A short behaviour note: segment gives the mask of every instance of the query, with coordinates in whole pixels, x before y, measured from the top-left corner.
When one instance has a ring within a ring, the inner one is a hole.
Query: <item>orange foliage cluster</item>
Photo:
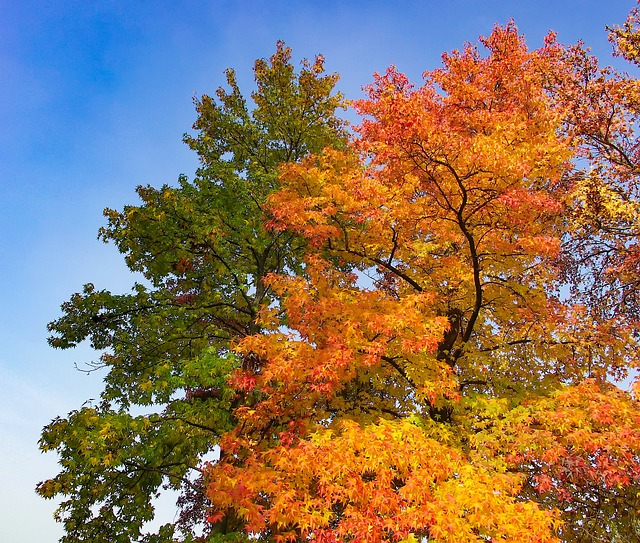
[[[425,83],[416,89],[393,67],[368,86],[368,98],[352,104],[365,119],[347,150],[329,149],[281,169],[280,188],[270,199],[269,228],[298,234],[307,241],[306,272],[301,276],[271,276],[267,284],[283,302],[260,313],[264,332],[243,338],[234,346],[237,355],[258,357],[260,365],[236,371],[231,383],[245,400],[235,413],[237,426],[221,439],[221,459],[206,470],[213,523],[233,513],[248,533],[279,541],[503,541],[512,542],[583,541],[578,534],[595,526],[612,541],[634,526],[640,482],[640,410],[630,395],[606,383],[638,365],[634,305],[638,275],[635,118],[638,104],[638,82],[600,69],[581,47],[564,48],[550,35],[542,48],[530,52],[512,23],[481,40],[485,55],[472,45],[443,56],[443,67],[425,74]],[[622,54],[636,61],[634,28],[627,26],[616,34]],[[607,268],[601,272],[604,246]],[[603,524],[600,511],[611,512]]]

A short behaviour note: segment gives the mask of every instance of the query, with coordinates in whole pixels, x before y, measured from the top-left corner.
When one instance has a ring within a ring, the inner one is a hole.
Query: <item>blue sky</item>
[[[183,1],[161,2],[0,0],[0,254],[2,258],[0,316],[0,512],[5,540],[17,543],[56,541],[62,532],[52,519],[53,504],[42,501],[32,492],[36,482],[55,473],[55,457],[39,455],[36,444],[41,427],[57,415],[63,415],[99,393],[101,375],[80,373],[74,367],[97,357],[84,347],[72,352],[55,352],[46,346],[46,323],[59,315],[59,305],[89,280],[99,287],[126,292],[133,282],[116,250],[95,240],[105,207],[119,208],[136,201],[134,189],[137,184],[174,182],[180,173],[192,175],[197,161],[180,139],[195,120],[192,97],[213,91],[224,82],[223,69],[235,66],[243,89],[251,90],[251,68],[254,58],[271,56],[278,38],[292,47],[296,58],[325,54],[329,70],[341,73],[340,89],[350,98],[361,97],[361,87],[371,81],[373,71],[383,71],[391,62],[418,82],[423,71],[439,66],[440,54],[491,32],[493,24],[513,18],[531,47],[540,46],[547,31],[554,28],[564,44],[583,39],[605,63],[612,62],[604,25],[622,23],[635,2],[628,0],[493,1],[489,0],[409,1]]]

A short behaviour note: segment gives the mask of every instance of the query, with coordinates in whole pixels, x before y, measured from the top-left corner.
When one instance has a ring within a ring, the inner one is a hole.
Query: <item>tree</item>
[[[628,301],[637,297],[637,143],[632,126],[637,114],[636,81],[601,69],[581,46],[563,48],[551,34],[542,49],[529,51],[512,23],[481,40],[486,56],[471,45],[443,57],[444,67],[426,74],[424,85],[416,89],[393,67],[375,79],[367,99],[354,103],[364,120],[348,150],[329,150],[282,168],[280,189],[269,198],[270,228],[307,238],[304,275],[272,274],[266,282],[280,295],[280,305],[261,312],[262,332],[240,339],[233,348],[239,356],[258,355],[260,367],[236,371],[231,384],[240,394],[255,394],[255,403],[236,409],[237,424],[219,441],[226,456],[208,468],[205,478],[214,521],[232,511],[255,538],[278,541],[609,541],[636,541],[639,536],[640,410],[632,396],[609,383],[609,377],[622,377],[638,364],[636,313]]]
[[[638,264],[638,188],[636,180],[638,168],[638,142],[634,127],[639,117],[638,80],[614,72],[609,68],[599,69],[597,60],[580,47],[570,47],[565,53],[565,61],[574,67],[559,82],[556,98],[565,104],[568,111],[565,121],[567,130],[578,142],[580,156],[588,160],[589,168],[577,168],[573,175],[572,244],[568,251],[564,269],[578,299],[591,308],[594,318],[611,319],[618,315],[636,322],[640,316],[640,305],[637,276]],[[617,56],[621,56],[638,65],[638,9],[632,11],[624,26],[609,29],[609,36]],[[594,307],[592,300],[599,300]]]
[[[226,71],[228,90],[220,88],[215,99],[205,95],[197,103],[196,136],[185,135],[185,142],[200,156],[201,166],[192,182],[182,175],[177,186],[138,187],[142,205],[125,207],[124,211],[104,210],[109,224],[99,233],[104,242],[113,242],[125,256],[128,268],[144,274],[145,284],[136,284],[131,294],[119,295],[88,285],[62,306],[63,316],[50,324],[52,347],[70,348],[85,340],[103,353],[97,366],[106,368],[105,389],[98,405],[83,407],[45,427],[40,443],[42,451],[56,450],[60,456],[61,473],[37,487],[43,497],[64,496],[56,517],[66,526],[63,541],[171,541],[180,534],[186,541],[214,529],[204,522],[206,504],[201,476],[202,464],[216,450],[218,437],[235,425],[234,407],[244,404],[226,382],[235,367],[251,368],[257,361],[249,355],[241,359],[229,352],[230,340],[260,331],[255,319],[261,308],[271,305],[275,295],[264,279],[270,273],[299,270],[303,241],[288,233],[265,230],[262,225],[263,205],[276,184],[279,165],[322,150],[326,146],[344,147],[344,124],[334,113],[342,104],[341,95],[332,93],[338,76],[325,74],[322,56],[304,64],[297,74],[292,63],[290,49],[280,42],[270,60],[257,60],[254,69],[256,86],[251,107],[244,100],[232,70]],[[144,523],[154,517],[153,500],[166,487],[180,492],[178,522],[163,526],[158,533],[144,536]]]
[[[219,91],[220,106],[205,97],[199,104],[198,137],[186,139],[204,161],[194,184],[183,179],[179,188],[140,189],[145,205],[109,215],[103,239],[115,241],[132,269],[144,272],[151,287],[137,286],[131,296],[116,296],[88,287],[64,306],[64,316],[52,324],[54,346],[69,347],[86,338],[107,351],[102,360],[109,368],[102,404],[53,422],[43,433],[42,447],[60,451],[63,472],[40,486],[41,494],[71,496],[62,506],[69,541],[135,540],[152,512],[149,498],[166,482],[183,491],[181,520],[146,541],[197,540],[196,528],[204,522],[202,541],[389,541],[632,542],[640,538],[640,408],[634,395],[611,384],[638,366],[638,224],[636,119],[639,109],[637,80],[599,65],[581,45],[565,47],[551,33],[541,49],[529,50],[512,22],[481,39],[482,51],[472,45],[443,56],[443,67],[426,73],[424,85],[416,88],[392,66],[368,87],[368,98],[352,103],[364,122],[348,140],[334,112],[341,99],[330,95],[336,76],[323,76],[321,59],[295,75],[282,45],[270,62],[256,64],[256,109],[249,113],[230,73],[231,92]],[[609,31],[618,53],[635,62],[637,13],[624,26]],[[164,406],[153,416],[131,416],[131,406]]]

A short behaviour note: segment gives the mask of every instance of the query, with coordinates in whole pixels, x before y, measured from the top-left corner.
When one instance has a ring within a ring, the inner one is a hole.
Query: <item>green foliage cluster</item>
[[[116,294],[87,285],[62,305],[63,315],[49,325],[51,346],[67,350],[86,340],[103,353],[97,365],[106,368],[105,388],[99,403],[56,419],[42,431],[41,450],[58,452],[61,472],[36,489],[45,498],[63,497],[56,517],[65,525],[64,543],[82,541],[105,542],[196,540],[220,529],[206,524],[206,510],[201,471],[203,461],[216,454],[217,438],[232,426],[232,406],[244,401],[231,392],[226,382],[234,369],[250,363],[230,353],[230,341],[259,331],[255,321],[259,311],[273,303],[274,295],[263,281],[268,274],[286,270],[299,271],[302,241],[289,233],[265,231],[263,203],[275,187],[279,165],[321,151],[325,146],[344,147],[347,129],[335,112],[344,106],[341,94],[333,92],[339,76],[325,73],[323,57],[304,62],[297,72],[292,62],[290,49],[280,42],[270,60],[257,60],[254,67],[256,87],[249,105],[238,87],[233,69],[226,72],[227,88],[219,88],[215,98],[204,95],[196,104],[195,135],[186,135],[184,141],[198,154],[201,164],[193,181],[181,175],[176,186],[137,187],[142,205],[126,206],[122,211],[104,210],[109,224],[100,231],[101,240],[116,244],[130,269],[144,275],[145,284],[136,284],[130,294]],[[145,523],[154,518],[153,500],[167,488],[180,493],[177,521],[162,526],[156,534],[145,533]],[[151,414],[134,415],[142,409]]]

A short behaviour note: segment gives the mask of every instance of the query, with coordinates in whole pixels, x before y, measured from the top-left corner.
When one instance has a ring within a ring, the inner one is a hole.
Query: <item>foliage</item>
[[[179,188],[140,189],[145,205],[107,212],[109,223],[102,236],[117,243],[132,270],[142,271],[152,287],[137,286],[131,296],[117,296],[88,287],[64,306],[65,315],[52,324],[54,346],[67,347],[89,337],[109,367],[103,403],[55,421],[43,431],[42,448],[60,451],[63,472],[39,487],[40,494],[71,496],[61,507],[70,541],[139,540],[143,522],[153,515],[149,499],[164,482],[183,490],[181,521],[148,541],[193,540],[198,521],[209,522],[201,540],[457,542],[632,542],[640,538],[640,411],[635,395],[611,384],[612,379],[630,378],[638,365],[638,144],[634,126],[640,105],[636,79],[600,66],[582,45],[562,46],[551,33],[541,49],[529,50],[512,22],[471,46],[443,55],[443,67],[426,73],[424,84],[416,88],[392,66],[367,88],[367,97],[351,104],[364,119],[348,142],[334,112],[341,99],[330,95],[336,76],[323,76],[321,59],[295,75],[282,44],[270,63],[256,63],[255,110],[248,112],[230,71],[230,91],[199,102],[198,136],[187,140],[203,159],[196,181],[181,180]],[[637,11],[623,27],[609,30],[618,54],[637,63]],[[164,405],[157,415],[132,416],[129,407]]]
[[[638,364],[634,312],[621,301],[635,290],[622,271],[638,272],[626,256],[636,237],[635,166],[620,163],[622,154],[632,160],[634,109],[630,100],[631,79],[598,69],[582,47],[564,47],[550,34],[541,50],[529,51],[512,23],[481,40],[486,55],[471,45],[443,57],[443,68],[426,73],[424,85],[416,89],[393,66],[368,88],[369,97],[353,104],[364,120],[348,150],[329,150],[282,168],[282,188],[270,197],[271,229],[295,233],[308,239],[305,276],[271,275],[267,283],[281,296],[280,307],[261,313],[262,332],[238,340],[235,352],[260,356],[260,371],[237,371],[230,382],[236,390],[257,395],[257,403],[237,409],[238,424],[220,440],[226,457],[206,471],[214,519],[232,509],[243,521],[246,531],[266,540],[369,541],[556,541],[630,541],[638,537],[637,494],[640,473],[639,410],[631,396],[607,383],[610,377],[623,377]],[[596,189],[610,195],[595,208],[589,193]],[[583,85],[587,65],[597,83]],[[609,243],[605,272],[600,248]]]
[[[204,96],[197,103],[196,134],[184,139],[202,160],[194,181],[181,176],[177,186],[138,187],[142,205],[125,207],[124,211],[104,210],[109,223],[100,233],[102,240],[116,243],[131,270],[143,273],[145,284],[136,284],[131,294],[119,295],[87,285],[62,306],[63,316],[50,324],[51,346],[68,349],[85,340],[104,352],[98,365],[107,369],[101,403],[70,413],[65,419],[56,419],[42,431],[41,449],[58,451],[62,468],[58,476],[39,485],[38,492],[45,497],[65,496],[57,516],[65,524],[65,541],[171,541],[180,532],[188,540],[202,528],[206,511],[201,472],[203,459],[215,454],[217,439],[234,425],[233,407],[243,404],[226,382],[234,368],[253,364],[251,357],[240,358],[229,351],[230,339],[259,331],[254,321],[260,309],[272,303],[273,293],[263,280],[268,273],[299,270],[301,243],[293,234],[269,232],[262,227],[263,207],[276,182],[279,163],[297,160],[328,145],[344,146],[344,126],[334,113],[343,104],[339,94],[332,94],[338,76],[325,74],[322,56],[296,72],[291,62],[291,51],[280,42],[271,60],[257,60],[254,70],[256,86],[251,107],[244,100],[232,70],[227,71],[228,90],[219,88],[216,99]],[[143,537],[145,522],[153,518],[153,498],[166,487],[182,492],[179,520],[154,536]],[[144,406],[150,414],[135,416]]]

